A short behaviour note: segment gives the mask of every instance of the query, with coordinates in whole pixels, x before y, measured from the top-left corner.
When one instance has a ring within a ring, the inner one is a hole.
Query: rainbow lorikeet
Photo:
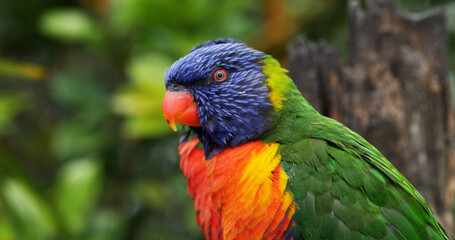
[[[175,62],[167,71],[165,78],[166,92],[163,102],[164,117],[175,131],[175,121],[190,127],[182,136],[179,151],[181,158],[181,168],[187,180],[189,194],[193,198],[197,222],[208,239],[440,239],[449,239],[436,220],[428,204],[416,190],[379,151],[360,136],[335,120],[319,115],[301,95],[292,81],[274,58],[254,49],[239,41],[231,39],[218,39],[195,46],[189,54]]]

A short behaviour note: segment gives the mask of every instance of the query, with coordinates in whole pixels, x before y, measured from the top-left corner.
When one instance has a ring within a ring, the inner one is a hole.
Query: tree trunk
[[[337,50],[332,47],[319,43],[310,43],[301,37],[289,47],[290,74],[305,97],[320,113],[338,120],[364,137],[384,154],[392,163],[418,190],[430,204],[438,219],[448,233],[453,234],[452,206],[455,180],[454,119],[449,88],[445,18],[441,10],[437,10],[417,15],[403,13],[397,10],[395,1],[389,0],[381,1],[367,0],[365,11],[355,2],[350,2],[348,9],[348,33],[349,63],[344,63]]]

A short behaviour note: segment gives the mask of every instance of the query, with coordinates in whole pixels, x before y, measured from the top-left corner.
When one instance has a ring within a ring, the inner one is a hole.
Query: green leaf
[[[2,221],[2,219],[0,219],[0,239],[3,240],[9,240],[16,239],[12,236],[14,236],[14,233],[12,227],[8,222],[9,221]]]
[[[158,117],[162,117],[161,106],[164,95],[164,91],[162,90],[156,91],[154,90],[149,93],[146,90],[137,88],[120,91],[113,99],[113,108],[116,113],[132,117]],[[156,92],[154,96],[152,92]]]
[[[49,87],[54,101],[62,105],[67,108],[68,107],[84,110],[86,114],[95,115],[104,115],[108,112],[106,108],[108,108],[108,102],[106,101],[107,95],[104,89],[100,87],[99,80],[87,73],[71,71],[62,71],[53,75],[50,82]],[[91,110],[95,108],[95,111]]]
[[[4,59],[0,58],[0,75],[4,75],[13,77],[18,78],[23,78],[31,80],[44,80],[47,76],[47,70],[41,66],[33,63],[13,61],[8,59]]]
[[[124,135],[128,138],[155,138],[172,133],[171,129],[164,119],[163,117],[153,119],[149,118],[144,118],[136,117],[131,119],[126,120],[124,124]]]
[[[24,109],[25,101],[24,96],[20,94],[6,93],[0,93],[0,135],[4,134],[7,130],[8,125],[13,121],[14,117],[22,110]]]
[[[135,196],[143,201],[153,209],[162,209],[166,206],[171,203],[170,199],[171,195],[168,188],[169,183],[163,183],[158,180],[150,179],[146,179],[148,180],[135,181],[132,187],[132,191]]]
[[[67,160],[72,158],[85,156],[88,154],[96,154],[98,151],[103,149],[109,142],[108,136],[104,132],[99,129],[96,131],[87,127],[79,122],[75,121],[71,121],[69,122],[62,122],[56,129],[54,134],[52,138],[51,147],[55,156],[60,160]]]
[[[164,83],[165,69],[171,66],[173,61],[168,57],[164,55],[153,53],[147,53],[135,56],[134,56],[127,68],[127,73],[130,80],[140,89],[145,88],[147,92],[153,92],[160,93],[164,92]]]
[[[14,236],[13,226],[11,224],[10,220],[7,217],[4,211],[1,200],[0,203],[0,239],[3,240],[17,239]]]
[[[58,173],[55,200],[56,208],[63,226],[72,234],[80,234],[85,228],[85,223],[89,211],[95,204],[100,192],[101,182],[101,167],[99,163],[96,159],[85,158],[71,161],[64,165]]]
[[[101,38],[100,32],[95,23],[86,13],[80,10],[67,8],[68,9],[63,8],[59,9],[53,9],[46,12],[42,15],[39,24],[42,34],[54,38],[63,42],[71,43],[94,42],[99,41]]]
[[[17,233],[20,239],[52,239],[56,233],[56,225],[54,220],[46,203],[38,195],[38,194],[22,182],[12,178],[5,180],[0,186],[0,193],[4,201],[6,209],[10,215],[15,221],[19,230]]]
[[[144,54],[133,59],[127,70],[130,81],[130,84],[119,91],[113,98],[113,106],[114,112],[123,115],[127,117],[123,129],[126,137],[132,138],[159,137],[171,133],[171,129],[167,125],[163,117],[161,106],[165,92],[164,81],[165,69],[171,65],[171,61],[167,57],[156,54]]]
[[[124,239],[126,223],[124,216],[121,216],[118,212],[111,210],[101,209],[94,213],[89,222],[88,231],[88,237],[85,239],[92,240],[107,240]]]

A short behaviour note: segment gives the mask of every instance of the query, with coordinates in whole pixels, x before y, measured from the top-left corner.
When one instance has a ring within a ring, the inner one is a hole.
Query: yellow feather
[[[270,99],[275,109],[278,110],[283,107],[282,102],[285,98],[284,93],[288,85],[291,81],[289,77],[285,74],[287,71],[281,67],[278,61],[271,57],[267,56],[264,61],[263,73],[267,76],[266,83],[270,90]]]

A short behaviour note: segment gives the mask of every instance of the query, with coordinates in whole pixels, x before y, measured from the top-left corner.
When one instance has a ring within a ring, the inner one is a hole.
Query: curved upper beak
[[[175,122],[190,126],[200,127],[200,122],[197,110],[197,106],[192,96],[189,92],[185,91],[170,91],[168,90],[165,94],[163,101],[162,107],[164,116],[166,120],[170,126],[174,131],[178,131],[175,124]]]

